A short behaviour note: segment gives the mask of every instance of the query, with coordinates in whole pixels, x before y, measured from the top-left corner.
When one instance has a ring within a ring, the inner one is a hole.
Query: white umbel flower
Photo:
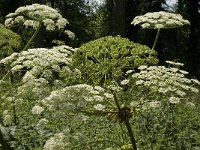
[[[153,97],[147,95],[155,95],[156,95],[159,101],[164,101],[170,103],[176,104],[182,101],[179,100],[183,100],[183,101],[191,99],[191,95],[196,95],[199,91],[197,87],[199,82],[198,80],[190,79],[186,78],[187,72],[183,70],[177,69],[182,66],[184,65],[181,63],[169,61],[167,63],[173,67],[158,66],[140,67],[140,72],[138,73],[133,74],[129,79],[132,83],[136,83],[132,86],[137,89],[137,87],[140,93],[146,94],[149,100],[150,101],[154,100]],[[155,103],[144,102],[148,103],[153,105]],[[197,85],[192,84],[197,82]]]
[[[172,28],[179,27],[184,25],[188,25],[190,24],[188,20],[183,19],[181,15],[179,14],[170,13],[162,11],[158,12],[151,12],[147,13],[144,15],[140,16],[136,16],[133,20],[131,24],[137,25],[141,25],[142,28],[161,29],[159,28]]]
[[[68,20],[62,17],[62,15],[56,10],[48,6],[44,5],[36,4],[31,4],[33,5],[29,5],[21,7],[20,7],[13,13],[11,13],[6,16],[5,25],[7,27],[14,27],[17,25],[23,24],[26,27],[32,27],[33,29],[37,29],[42,23],[45,26],[47,31],[62,30],[66,27],[67,24],[69,24]]]
[[[29,80],[31,78],[41,77],[46,79],[50,79],[52,76],[53,72],[57,72],[58,73],[62,72],[62,74],[67,76],[68,75],[72,74],[78,76],[78,69],[71,70],[70,65],[72,61],[70,57],[74,52],[75,50],[72,48],[68,46],[63,45],[61,46],[57,46],[50,49],[44,48],[27,49],[29,50],[27,51],[23,51],[19,53],[14,53],[7,57],[1,60],[0,63],[1,64],[7,65],[11,67],[12,72],[17,72],[23,70],[27,70],[27,71],[24,76],[23,81],[25,82]],[[68,69],[66,72],[66,68]]]

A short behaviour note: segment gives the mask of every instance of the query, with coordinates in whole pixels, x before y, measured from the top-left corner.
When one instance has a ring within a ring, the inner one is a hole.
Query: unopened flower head
[[[56,29],[63,30],[69,22],[64,18],[60,15],[58,11],[48,6],[44,5],[36,4],[31,4],[33,5],[29,5],[21,7],[20,7],[13,13],[8,14],[6,17],[5,26],[8,27],[14,27],[19,25],[22,24],[26,27],[32,27],[33,29],[37,29],[42,23],[46,28],[46,30],[51,31],[52,31]]]
[[[137,25],[141,25],[143,29],[144,28],[156,29],[163,28],[172,28],[179,27],[184,25],[188,25],[190,24],[188,20],[183,19],[181,15],[179,14],[170,13],[162,11],[158,12],[151,12],[147,13],[144,15],[140,16],[136,16],[133,20],[131,24]]]

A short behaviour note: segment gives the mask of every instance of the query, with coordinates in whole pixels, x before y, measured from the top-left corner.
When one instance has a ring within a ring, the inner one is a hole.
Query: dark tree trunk
[[[190,27],[190,35],[189,39],[190,41],[188,59],[189,68],[188,68],[191,74],[196,76],[199,77],[200,75],[200,40],[200,14],[198,10],[199,10],[199,0],[187,0],[186,5],[187,10],[188,18],[191,24]]]
[[[138,7],[140,2],[138,1],[140,0],[126,0],[126,9],[125,7],[126,11],[126,30],[125,28],[126,32],[126,37],[133,41],[137,41],[138,39],[138,33],[139,27],[137,26],[131,25],[131,23],[134,17],[135,17],[140,14],[139,13],[137,10]]]
[[[120,35],[121,37],[125,37],[125,12],[126,0],[113,0],[112,5],[113,3],[111,13],[111,26],[110,26],[113,37],[114,36]]]

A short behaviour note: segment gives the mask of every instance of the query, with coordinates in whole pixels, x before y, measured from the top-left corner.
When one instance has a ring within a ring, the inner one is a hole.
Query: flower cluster
[[[75,51],[76,50],[72,48],[64,45],[60,46],[54,47],[51,49],[41,48],[31,49],[27,50],[29,51],[23,51],[19,53],[14,53],[11,55],[1,60],[0,63],[11,66],[11,70],[13,73],[18,72],[25,72],[25,74],[23,79],[24,83],[30,79],[39,78],[44,78],[48,80],[52,78],[53,78],[53,73],[59,73],[63,76],[71,75],[73,73],[74,76],[79,76],[81,72],[77,69],[71,70],[70,67],[71,61],[70,57]]]
[[[102,110],[106,109],[106,101],[110,101],[110,103],[114,102],[113,95],[108,93],[104,92],[104,89],[98,86],[93,87],[89,85],[85,84],[77,84],[79,85],[69,86],[68,86],[59,90],[52,91],[51,94],[40,102],[47,110],[52,111],[57,111],[54,113],[58,113],[58,109],[56,108],[59,108],[59,110],[63,110],[63,109],[71,112],[76,111],[92,110],[93,111],[104,111]]]
[[[178,104],[182,99],[186,99],[188,93],[194,94],[199,92],[198,89],[193,86],[194,84],[199,85],[200,85],[199,81],[195,79],[189,79],[184,76],[189,73],[188,72],[180,69],[178,67],[182,66],[184,64],[169,61],[170,64],[174,66],[170,67],[160,66],[151,66],[149,67],[144,65],[139,67],[140,73],[136,73],[132,75],[131,81],[132,81],[139,87],[145,89],[145,88],[150,90],[151,91],[149,93],[153,94],[157,93],[156,96],[159,100],[157,102],[153,97],[153,102],[152,100],[148,100],[153,107],[161,105],[160,104],[159,95],[160,97],[161,95],[162,99],[166,99],[169,103]]]
[[[11,13],[6,16],[5,25],[7,27],[14,27],[19,25],[22,24],[26,27],[32,27],[33,29],[37,29],[42,23],[45,26],[47,31],[55,31],[53,30],[58,29],[60,30],[65,28],[66,24],[68,24],[68,21],[60,15],[58,11],[48,6],[44,5],[36,4],[31,4],[33,5],[28,5],[23,7],[19,7],[14,13]]]
[[[144,15],[140,16],[136,16],[133,20],[131,24],[137,25],[141,25],[143,29],[144,28],[156,29],[163,28],[174,28],[179,27],[184,25],[188,25],[190,24],[188,20],[183,19],[181,15],[179,14],[175,14],[162,11],[158,12],[152,12],[147,13]]]
[[[33,76],[32,75],[28,76],[29,72],[27,72],[23,78],[22,83],[21,85],[17,87],[16,91],[16,93],[17,91],[16,96],[25,98],[37,99],[41,99],[45,97],[50,94],[51,89],[49,85],[49,83],[46,79],[42,78],[38,78],[38,79]]]
[[[68,146],[69,144],[70,143],[66,142],[67,138],[63,133],[59,133],[57,134],[56,134],[48,140],[46,142],[44,146],[44,150],[56,150],[54,149],[59,150],[64,150],[68,149]]]

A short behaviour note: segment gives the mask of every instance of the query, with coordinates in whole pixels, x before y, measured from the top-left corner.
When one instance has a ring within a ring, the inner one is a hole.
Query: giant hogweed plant
[[[18,120],[21,126],[15,128],[15,134],[13,135],[16,139],[20,138],[24,142],[22,147],[18,147],[21,144],[13,142],[13,144],[20,149],[31,148],[29,144],[35,137],[31,136],[34,132],[34,135],[40,137],[38,141],[36,139],[33,146],[43,146],[40,140],[47,141],[44,145],[44,149],[54,149],[58,147],[61,149],[81,149],[85,148],[100,149],[106,148],[103,146],[110,146],[110,149],[117,149],[116,146],[120,147],[120,143],[127,142],[127,136],[121,136],[125,133],[124,127],[122,131],[117,126],[116,121],[126,125],[133,144],[128,144],[121,147],[123,150],[123,147],[128,148],[135,144],[134,148],[153,149],[158,148],[158,142],[162,143],[167,141],[157,141],[148,137],[147,134],[159,134],[155,131],[151,132],[154,128],[149,125],[152,125],[151,119],[156,119],[150,115],[161,115],[166,118],[166,113],[176,115],[177,111],[182,105],[194,109],[196,102],[192,102],[190,99],[192,95],[198,92],[198,89],[193,86],[200,85],[199,80],[185,78],[186,71],[180,70],[176,66],[167,68],[163,66],[140,66],[139,68],[140,72],[131,75],[128,79],[122,80],[119,86],[111,89],[106,89],[99,86],[92,86],[85,84],[77,84],[65,87],[57,90],[53,90],[50,94],[42,99],[27,103],[22,100],[20,101],[15,97],[7,97],[6,104],[8,107],[11,99],[16,100],[18,113],[19,117]],[[4,124],[12,124],[13,119],[8,120],[9,110],[3,110]],[[169,147],[169,142],[174,143],[170,141],[159,146],[161,149]],[[25,106],[25,102],[28,108],[26,112],[21,112],[21,107]],[[119,136],[118,138],[110,136],[105,133],[109,131],[115,136]],[[160,130],[162,139],[168,130],[164,131]],[[118,134],[108,130],[108,127],[117,130]],[[141,131],[146,133],[146,138],[144,133],[142,138],[137,130]],[[162,124],[157,119],[157,126],[161,125],[158,129],[162,129]],[[194,130],[193,135],[197,137],[192,139],[198,138],[198,132]],[[134,136],[131,126],[130,125],[134,122],[132,126],[135,130],[136,135]],[[129,86],[128,90],[124,93],[123,89],[125,86]],[[144,131],[139,128],[147,123]],[[29,135],[25,140],[23,136],[25,132]],[[89,126],[97,129],[87,130]],[[175,124],[169,120],[168,120],[171,126]],[[145,118],[147,114],[152,118]],[[107,124],[108,126],[100,124],[103,122]],[[181,132],[176,130],[177,134],[181,134]],[[103,118],[107,118],[111,121],[107,121]],[[94,141],[90,139],[95,136]],[[59,137],[64,139],[58,141]],[[155,145],[150,143],[156,141]],[[167,107],[169,112],[165,112]],[[96,143],[106,143],[104,145]],[[177,65],[181,63],[173,63]],[[148,128],[151,131],[146,131]],[[126,73],[129,74],[130,70]],[[96,120],[97,117],[100,121]],[[166,147],[162,146],[166,144]],[[162,112],[161,114],[157,112]],[[144,118],[148,120],[143,120]],[[139,137],[142,139],[137,139]],[[179,140],[184,140],[180,138]]]
[[[17,149],[30,149],[38,147],[43,147],[43,143],[47,140],[47,144],[44,145],[44,149],[54,149],[62,146],[62,148],[71,147],[79,148],[83,146],[87,147],[87,143],[80,144],[83,139],[87,139],[88,140],[83,142],[91,142],[90,139],[95,135],[91,132],[100,132],[96,129],[89,132],[80,130],[85,133],[80,135],[79,131],[74,130],[82,124],[86,124],[87,126],[93,126],[98,127],[98,120],[93,119],[92,123],[90,122],[85,122],[89,119],[82,113],[86,113],[90,114],[90,111],[95,109],[99,110],[104,109],[102,104],[103,98],[112,99],[113,95],[108,93],[105,93],[103,88],[97,86],[94,87],[84,84],[72,86],[67,86],[65,89],[58,90],[66,82],[62,83],[62,78],[64,74],[68,80],[80,75],[78,70],[75,70],[75,73],[67,77],[67,74],[73,73],[72,68],[70,71],[70,61],[68,57],[71,53],[72,50],[67,51],[65,46],[60,46],[62,47],[46,50],[48,49],[30,49],[27,51],[23,51],[19,53],[15,53],[0,61],[6,65],[10,65],[13,71],[24,71],[24,75],[22,79],[21,86],[18,86],[13,96],[9,93],[1,98],[3,109],[6,105],[6,110],[2,109],[3,124],[9,127],[11,135],[14,140],[10,144]],[[76,145],[69,145],[66,143],[58,143],[55,139],[55,143],[51,144],[53,137],[51,137],[54,133],[56,137],[60,137],[56,135],[64,135],[61,133],[55,133],[59,131],[61,132],[66,130],[72,131],[69,134],[67,139],[70,139],[71,143]],[[105,139],[103,132],[107,133],[112,131],[105,130],[101,133],[100,137],[96,135],[98,142],[103,143],[103,142],[114,143],[110,138]],[[59,80],[54,77],[55,85],[52,85],[52,73],[57,73],[57,71],[62,74],[59,78]],[[61,93],[66,94],[66,99],[62,95],[60,100],[55,96]],[[37,135],[38,140],[33,141]],[[78,117],[73,113],[78,112]],[[80,120],[77,124],[76,118]],[[43,129],[42,125],[47,125]],[[85,135],[89,136],[89,139],[85,137]],[[78,135],[81,140],[77,139]],[[23,106],[23,111],[20,110]],[[55,90],[51,92],[52,88]],[[55,88],[59,91],[57,92],[54,88]],[[23,141],[22,144],[18,142]],[[51,93],[49,97],[46,97]],[[53,100],[57,100],[54,103]],[[42,113],[46,110],[46,113]],[[102,146],[98,147],[101,149]],[[67,99],[71,101],[66,101]],[[91,109],[87,110],[91,107]],[[44,132],[44,134],[40,134]]]
[[[188,116],[192,113],[184,113],[183,109],[195,112],[197,103],[194,98],[198,91],[197,87],[200,83],[195,79],[189,79],[186,77],[188,73],[180,68],[183,64],[167,61],[170,65],[169,67],[161,66],[157,66],[156,52],[145,46],[130,42],[125,39],[106,37],[85,45],[75,51],[74,49],[64,46],[49,49],[41,48],[15,53],[0,61],[5,65],[10,66],[12,72],[22,72],[22,79],[19,85],[15,88],[13,93],[5,92],[1,98],[2,103],[1,108],[1,143],[4,149],[22,149],[49,150],[58,149],[62,150],[69,149],[105,149],[110,150],[122,149],[126,150],[131,149],[194,149],[199,147],[198,120],[193,112],[194,117]],[[5,82],[1,81],[2,88]],[[187,130],[183,129],[186,124]]]

